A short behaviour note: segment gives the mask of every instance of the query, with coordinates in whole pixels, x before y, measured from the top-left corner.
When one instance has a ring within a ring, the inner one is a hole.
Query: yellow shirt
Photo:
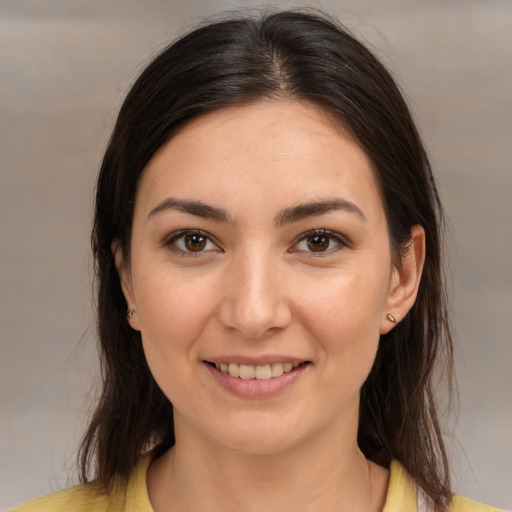
[[[146,457],[133,473],[129,480],[126,490],[120,486],[116,487],[110,495],[99,494],[92,485],[80,485],[32,500],[15,508],[10,512],[153,512],[148,496],[146,482],[146,475],[150,460]],[[416,485],[403,467],[397,461],[393,461],[390,468],[390,481],[386,500],[383,512],[417,512],[418,494]],[[502,512],[495,508],[484,505],[460,496],[456,495],[448,510],[450,512]]]

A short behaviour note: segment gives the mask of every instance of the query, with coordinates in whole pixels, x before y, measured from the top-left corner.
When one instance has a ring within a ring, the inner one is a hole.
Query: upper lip
[[[247,365],[260,366],[276,363],[303,363],[307,361],[306,359],[299,357],[294,357],[277,355],[273,355],[253,357],[234,355],[227,355],[223,356],[216,356],[204,360],[207,362],[214,363],[227,363],[225,364],[234,363]]]

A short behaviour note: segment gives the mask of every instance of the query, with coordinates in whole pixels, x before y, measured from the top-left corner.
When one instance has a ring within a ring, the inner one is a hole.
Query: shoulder
[[[502,512],[501,510],[493,507],[482,504],[465,497],[459,495],[455,495],[448,509],[448,512]]]
[[[387,497],[383,512],[395,512],[428,511],[434,509],[432,500],[419,488],[414,480],[403,466],[398,461],[394,460],[391,464],[390,471],[390,478]],[[453,499],[447,508],[445,512],[504,512],[499,509],[479,503],[459,495],[455,495]]]
[[[60,491],[32,500],[13,509],[9,512],[121,512],[131,510],[139,512],[152,512],[152,510],[147,492],[146,473],[152,458],[145,456],[130,476],[128,483],[124,485],[120,483],[115,484],[111,493],[107,494],[98,486],[93,483],[80,485]]]
[[[102,512],[114,509],[122,510],[123,493],[115,491],[108,495],[103,493],[96,487],[90,484],[77,486],[34,499],[15,508],[10,512],[89,512],[93,510],[96,512]]]

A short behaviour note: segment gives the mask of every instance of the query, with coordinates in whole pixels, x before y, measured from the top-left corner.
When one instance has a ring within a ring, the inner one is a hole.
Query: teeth
[[[241,379],[253,379],[255,376],[255,366],[249,365],[245,365],[241,364],[240,366],[239,364],[239,375]]]
[[[251,379],[266,380],[276,377],[280,377],[283,373],[287,373],[296,368],[302,363],[299,362],[292,363],[275,363],[257,366],[232,363],[215,363],[216,369],[233,377],[238,377],[245,380]]]
[[[239,365],[236,363],[230,363],[228,366],[228,374],[234,377],[238,377],[240,376],[240,372]]]
[[[278,377],[282,375],[284,373],[283,364],[279,363],[273,363],[271,366],[271,376],[274,377]]]
[[[262,366],[256,366],[255,369],[255,375],[256,379],[263,380],[267,380],[271,378],[271,367],[269,364]]]

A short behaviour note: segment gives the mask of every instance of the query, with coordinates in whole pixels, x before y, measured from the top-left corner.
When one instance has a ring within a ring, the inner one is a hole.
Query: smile
[[[281,358],[281,360],[272,358],[252,361],[259,364],[247,364],[251,362],[242,358],[237,362],[226,360],[220,362],[204,361],[205,366],[215,381],[230,393],[246,399],[260,399],[270,397],[283,392],[287,388],[292,386],[302,375],[306,374],[312,365],[311,361]]]
[[[267,380],[281,376],[285,373],[289,373],[294,369],[305,363],[297,362],[293,363],[274,363],[262,365],[252,365],[233,363],[213,363],[216,369],[231,376],[246,380],[254,379],[261,380]]]

